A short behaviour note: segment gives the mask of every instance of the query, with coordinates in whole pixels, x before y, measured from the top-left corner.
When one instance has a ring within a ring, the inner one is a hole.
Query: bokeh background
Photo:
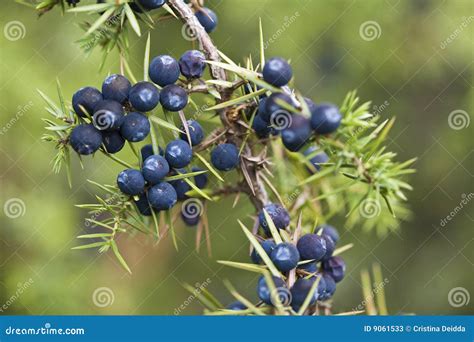
[[[291,59],[298,89],[316,101],[341,102],[348,90],[357,89],[363,100],[370,100],[383,118],[398,117],[388,146],[403,160],[417,156],[416,174],[409,178],[415,189],[408,197],[414,214],[411,220],[402,224],[396,232],[381,237],[357,228],[349,231],[343,225],[344,212],[332,222],[341,230],[343,242],[356,244],[345,256],[348,266],[348,277],[339,285],[334,302],[335,311],[350,311],[362,302],[360,271],[379,262],[388,281],[385,290],[390,313],[441,314],[474,314],[474,298],[458,307],[449,304],[448,293],[454,288],[461,287],[474,296],[474,200],[461,205],[463,199],[472,198],[474,190],[473,115],[473,61],[474,3],[469,0],[341,0],[333,1],[241,0],[211,1],[206,4],[219,14],[219,28],[212,36],[219,48],[236,61],[258,50],[258,17],[262,18],[267,43],[266,56],[279,55]],[[85,213],[72,205],[92,201],[95,189],[85,182],[87,178],[111,184],[121,168],[100,156],[85,159],[85,171],[73,162],[73,188],[69,190],[64,173],[57,175],[51,172],[52,145],[39,141],[43,131],[44,104],[36,89],[55,97],[55,79],[59,78],[68,99],[77,88],[87,85],[99,87],[107,72],[118,72],[117,55],[111,54],[103,72],[98,71],[101,55],[98,50],[86,59],[75,41],[83,34],[77,25],[86,15],[60,14],[58,8],[39,19],[31,9],[11,1],[3,1],[0,16],[0,127],[0,186],[2,207],[14,197],[25,203],[19,218],[9,218],[1,210],[0,245],[0,304],[6,303],[1,314],[174,314],[190,295],[179,284],[210,281],[207,288],[225,303],[232,300],[221,281],[228,278],[243,294],[255,300],[255,276],[246,272],[224,268],[216,263],[218,259],[247,261],[247,242],[235,220],[253,213],[251,207],[242,200],[238,209],[230,210],[232,200],[210,205],[213,257],[194,251],[194,230],[186,227],[177,226],[180,248],[176,253],[169,238],[159,243],[137,236],[121,239],[118,244],[133,270],[133,275],[126,274],[111,254],[98,255],[95,250],[71,251],[78,242],[75,236],[86,231],[84,224]],[[181,23],[172,20],[159,23],[152,35],[152,55],[167,53],[178,56],[192,45],[181,37]],[[141,73],[145,39],[131,35],[131,65],[137,74]],[[95,290],[105,286],[113,291],[114,302],[104,308],[94,305],[92,297]],[[17,40],[8,40],[3,28],[12,21],[19,21],[25,28]],[[197,301],[192,301],[179,311],[183,315],[200,314],[202,309]],[[444,225],[440,221],[454,211],[453,217]],[[370,22],[375,33],[361,29]]]

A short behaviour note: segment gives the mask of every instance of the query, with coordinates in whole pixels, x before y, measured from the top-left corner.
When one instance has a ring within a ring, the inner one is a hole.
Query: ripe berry
[[[133,196],[137,195],[143,192],[145,187],[145,181],[142,174],[139,170],[127,169],[121,172],[120,172],[117,178],[117,184],[120,190],[125,194]]]
[[[82,124],[75,127],[72,131],[70,137],[70,144],[73,149],[78,153],[82,155],[88,155],[93,153],[98,150],[102,143],[102,136],[100,131],[96,129],[93,125],[89,124]]]
[[[188,50],[183,54],[179,60],[179,64],[181,72],[181,74],[187,78],[198,78],[202,76],[206,65],[204,60],[206,59],[204,55],[201,51],[197,50]]]
[[[331,255],[334,253],[335,247],[335,243],[332,238],[329,235],[325,234],[320,235],[322,236],[326,243],[326,252],[322,259],[323,261],[328,259],[333,256]]]
[[[111,100],[102,100],[96,104],[94,109],[93,122],[95,127],[100,130],[115,130],[119,129],[122,124],[124,117],[124,110],[121,104],[115,101]]]
[[[334,294],[336,290],[336,283],[332,277],[330,275],[323,273],[323,277],[325,284],[325,290],[319,299],[323,301],[326,300],[330,299]]]
[[[163,6],[166,2],[166,0],[137,0],[138,3],[146,9],[150,10],[159,8]]]
[[[300,256],[297,248],[291,243],[284,242],[275,246],[273,250],[270,255],[271,260],[279,271],[286,272],[292,269],[296,268],[297,264],[300,259]]]
[[[246,310],[247,308],[247,306],[239,301],[236,301],[231,303],[226,306],[226,309],[231,310]]]
[[[314,153],[319,149],[317,147],[313,146],[312,146],[307,149],[303,153],[306,157],[311,156],[309,160],[308,160],[311,165],[307,167],[308,171],[311,173],[315,173],[316,171],[320,171],[321,167],[320,163],[327,163],[329,159],[329,158],[325,152],[321,152],[317,154]]]
[[[308,108],[310,113],[311,113],[316,109],[317,105],[310,99],[305,97],[304,99]]]
[[[331,104],[323,104],[318,106],[313,110],[311,118],[311,126],[314,131],[319,134],[328,134],[334,132],[339,126],[342,120],[342,116],[337,107]]]
[[[131,87],[129,95],[129,100],[131,104],[137,111],[144,112],[151,111],[156,107],[159,102],[160,97],[158,89],[153,84],[149,82],[143,81],[136,84]]]
[[[179,180],[170,181],[170,183],[174,188],[177,194],[178,201],[184,200],[188,198],[186,194],[187,192],[191,190],[191,186],[183,179],[177,179]],[[187,173],[186,169],[176,169],[178,170],[173,170],[172,169],[171,174],[185,174]]]
[[[310,137],[312,132],[311,131],[310,120],[300,115],[291,115],[291,122],[289,126],[281,131],[282,142],[287,149],[293,152],[299,151],[306,143]]]
[[[322,230],[322,235],[327,235],[331,237],[335,244],[337,244],[340,238],[339,234],[337,230],[337,229],[330,225],[326,224],[319,226],[314,230],[319,233],[320,230]]]
[[[148,145],[144,145],[141,149],[141,153],[142,161],[143,162],[150,156],[154,155],[153,147],[152,144],[146,144]],[[163,156],[164,154],[164,152],[162,148],[160,147],[158,147],[159,153],[159,155]]]
[[[218,21],[217,16],[214,11],[210,10],[209,8],[203,7],[195,13],[195,15],[200,23],[204,28],[207,33],[211,33],[216,28]]]
[[[102,92],[104,99],[113,100],[118,102],[122,104],[128,99],[128,95],[131,87],[129,80],[123,76],[118,74],[113,74],[105,79],[102,85]]]
[[[289,105],[293,105],[293,102],[290,96],[285,93],[272,93],[267,99],[265,103],[265,110],[261,114],[263,120],[269,122],[273,114],[279,113],[283,113],[290,116],[289,112],[277,103],[277,99],[281,100],[289,104]]]
[[[299,310],[299,309],[306,299],[314,283],[317,279],[316,277],[312,277],[308,279],[302,278],[297,279],[290,291],[292,296],[292,301],[291,305],[294,310]],[[321,277],[318,284],[316,289],[310,301],[310,305],[315,303],[325,291],[325,280]]]
[[[72,105],[74,110],[78,116],[82,117],[86,117],[86,111],[91,117],[94,112],[94,108],[97,104],[99,102],[104,99],[102,95],[98,89],[91,87],[83,87],[74,94],[72,98]]]
[[[272,239],[268,239],[261,242],[261,245],[264,250],[269,257],[271,253],[276,245],[274,241]],[[252,260],[255,264],[259,264],[263,263],[263,261],[260,255],[256,250],[257,249],[253,249],[251,254],[251,258]]]
[[[194,176],[194,181],[196,185],[199,189],[202,189],[206,187],[208,180],[208,175],[205,173],[202,174]],[[204,170],[198,167],[192,167],[192,172],[197,172],[202,171]]]
[[[188,143],[179,139],[177,139],[170,142],[166,147],[165,153],[165,157],[171,167],[176,168],[182,168],[188,165],[192,158],[192,150]]]
[[[326,247],[326,243],[325,239],[320,236],[316,234],[305,234],[298,240],[297,245],[298,250],[302,259],[305,260],[313,260],[318,261],[322,259],[325,255],[327,250]]]
[[[139,195],[139,199],[134,201],[137,208],[140,213],[141,214],[145,216],[151,216],[152,214],[152,209],[148,201],[147,195],[144,193],[143,193]]]
[[[277,229],[285,229],[290,223],[290,217],[286,209],[282,206],[278,204],[271,203],[264,206],[265,211],[266,211],[272,220],[274,224]],[[259,214],[259,221],[260,225],[268,236],[270,236],[270,232],[263,210]]]
[[[263,77],[265,81],[273,85],[278,87],[286,85],[290,81],[292,77],[292,69],[288,62],[282,58],[275,57],[268,60],[265,64],[263,71]]]
[[[181,87],[173,84],[165,86],[161,91],[160,98],[161,105],[167,110],[175,112],[183,109],[187,105],[188,101],[188,96],[186,91]]]
[[[273,305],[272,299],[272,294],[264,276],[261,276],[258,281],[257,288],[257,293],[260,300],[269,305]],[[287,287],[285,282],[281,278],[273,276],[273,281],[276,289],[286,289]],[[273,295],[277,295],[278,294],[273,294]]]
[[[234,144],[230,143],[224,143],[217,146],[212,150],[211,155],[211,162],[214,167],[219,170],[224,171],[228,171],[234,169],[238,165],[239,161],[239,150]]]
[[[176,192],[173,187],[169,183],[165,182],[160,183],[153,186],[149,189],[147,194],[149,202],[152,207],[157,210],[168,210],[176,204],[177,200],[177,196]]]
[[[103,143],[106,152],[112,154],[119,152],[123,147],[125,143],[125,139],[122,137],[118,131],[101,131]]]
[[[143,176],[145,180],[151,184],[156,184],[164,179],[167,174],[168,174],[170,170],[169,165],[165,158],[159,155],[151,155],[143,162],[142,171]]]
[[[318,271],[318,267],[317,262],[310,262],[308,263],[302,264],[297,267],[297,268],[305,271],[309,273],[314,273]]]
[[[204,132],[202,127],[197,121],[193,120],[188,120],[187,122],[192,146],[199,145],[197,144],[201,143],[204,138]],[[181,126],[181,130],[185,133],[181,133],[180,136],[182,140],[188,141],[188,138],[185,132],[185,130],[184,126]]]
[[[155,83],[162,87],[167,85],[174,84],[178,80],[180,73],[179,65],[177,61],[173,57],[166,55],[161,55],[154,58],[151,62],[149,68],[149,75],[151,80]]]
[[[148,135],[150,131],[150,123],[146,115],[138,112],[131,112],[126,115],[120,128],[120,132],[123,137],[127,140],[131,142],[138,142],[144,140]]]
[[[254,130],[256,134],[260,139],[267,138],[270,133],[271,129],[269,125],[269,123],[262,119],[261,115],[256,115],[252,123],[252,127]]]
[[[340,282],[343,278],[345,274],[345,272],[346,266],[344,261],[341,257],[337,256],[333,256],[327,260],[323,261],[322,266],[323,269],[325,273],[326,273],[332,277],[336,283]]]

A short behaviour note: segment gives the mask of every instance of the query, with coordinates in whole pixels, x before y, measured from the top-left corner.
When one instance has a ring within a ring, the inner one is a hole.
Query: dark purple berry
[[[224,171],[228,171],[234,169],[238,165],[239,161],[239,150],[234,144],[230,143],[224,143],[219,145],[218,145],[212,150],[211,155],[211,162],[214,167],[219,170]]]
[[[170,142],[166,147],[165,153],[165,157],[171,167],[176,168],[182,168],[186,166],[191,162],[192,158],[192,150],[188,143],[181,139],[177,139]]]
[[[282,58],[275,57],[268,60],[265,64],[263,71],[263,77],[265,81],[273,85],[278,87],[286,85],[290,81],[292,77],[292,69],[288,62]]]
[[[284,242],[275,246],[272,251],[270,255],[271,260],[279,271],[285,272],[289,271],[297,267],[297,263],[300,261],[300,256],[297,248],[291,243]]]
[[[332,277],[330,275],[323,273],[323,278],[325,282],[325,290],[319,299],[323,301],[326,300],[330,299],[334,294],[336,290],[336,283]]]
[[[333,256],[331,255],[334,253],[335,247],[335,243],[332,238],[329,235],[325,234],[321,234],[322,238],[325,240],[326,244],[326,253],[322,259],[323,261],[328,259]]]
[[[176,192],[173,187],[173,186],[166,182],[162,182],[155,185],[148,189],[148,193],[147,194],[149,202],[152,207],[157,210],[167,210],[171,208],[176,204],[177,200],[177,196]]]
[[[164,109],[169,111],[176,112],[183,109],[187,105],[188,101],[188,96],[186,91],[182,87],[172,84],[171,84],[164,87],[161,91],[160,98],[160,102]]]
[[[122,137],[118,131],[101,131],[103,143],[106,152],[112,154],[119,152],[123,147],[125,143],[125,139]]]
[[[204,132],[202,126],[195,120],[188,120],[187,123],[192,146],[199,145],[197,144],[201,143],[204,138]],[[185,132],[185,130],[184,126],[181,126],[181,130],[184,132],[180,134],[181,139],[187,141],[188,141],[188,138]]]
[[[318,279],[315,277],[307,278],[300,278],[296,280],[290,291],[292,296],[292,300],[291,304],[292,308],[296,311],[300,309],[309,294],[314,283]],[[323,278],[319,275],[320,279],[316,289],[313,295],[310,300],[309,305],[313,304],[324,294],[325,290],[325,282]]]
[[[271,131],[271,127],[270,127],[269,123],[262,119],[261,115],[256,115],[252,123],[252,128],[254,129],[255,133],[260,139],[267,138],[269,135]]]
[[[102,85],[102,92],[104,99],[116,101],[122,104],[128,99],[128,95],[131,87],[131,84],[127,78],[121,75],[117,74],[113,74],[105,79]]]
[[[231,310],[235,310],[237,311],[242,310],[246,310],[247,308],[247,306],[239,301],[236,301],[231,303],[226,306],[226,309]]]
[[[201,189],[205,188],[208,182],[208,175],[205,173],[204,173],[194,176],[194,181],[196,185],[199,189]],[[198,167],[192,167],[192,172],[195,172],[204,171],[204,170]]]
[[[145,193],[141,193],[143,194],[140,194],[138,200],[134,200],[135,204],[136,205],[138,210],[140,213],[141,214],[145,216],[151,216],[152,214],[152,209],[148,201],[147,195]]]
[[[196,78],[200,78],[203,74],[206,65],[204,60],[206,59],[204,55],[201,51],[197,50],[188,50],[183,54],[179,60],[179,64],[182,75],[189,79]]]
[[[299,151],[307,142],[310,137],[312,133],[310,124],[310,120],[300,115],[292,115],[291,117],[289,126],[281,131],[281,135],[283,144],[287,149],[293,152]]]
[[[274,224],[277,229],[285,229],[290,223],[290,217],[288,211],[282,206],[278,204],[271,203],[264,206],[265,211],[268,213]],[[259,222],[261,226],[265,232],[267,236],[270,236],[270,232],[263,210],[259,214]]]
[[[151,111],[156,107],[159,102],[160,97],[159,92],[155,85],[149,82],[144,81],[136,84],[131,87],[129,95],[129,100],[131,104],[137,111],[144,112]]]
[[[326,273],[332,277],[337,284],[339,282],[344,278],[346,266],[344,261],[341,257],[337,256],[333,256],[327,260],[323,260],[322,267],[325,273]]]
[[[82,117],[86,117],[87,115],[92,116],[94,112],[94,109],[98,102],[102,101],[103,97],[101,93],[98,89],[91,87],[83,87],[74,94],[72,98],[72,105],[74,110],[78,116]]]
[[[93,153],[99,149],[102,144],[102,136],[100,131],[96,129],[93,125],[89,124],[83,124],[75,127],[72,131],[69,140],[71,147],[78,153],[82,155],[88,155]]]
[[[146,144],[148,145],[144,145],[141,149],[141,153],[142,161],[143,162],[150,156],[154,155],[156,153],[154,153],[152,144]],[[158,147],[158,151],[159,155],[164,156],[164,152],[162,148],[160,147]]]
[[[100,130],[105,130],[109,131],[114,130],[118,130],[122,124],[124,117],[124,110],[122,106],[119,102],[111,100],[102,100],[96,104],[94,110],[93,119],[93,123],[96,128]]]
[[[125,194],[133,196],[137,195],[143,192],[145,187],[145,181],[142,174],[139,170],[128,169],[119,173],[117,180],[117,184],[120,190]]]
[[[151,184],[156,184],[163,180],[170,171],[169,165],[165,158],[159,155],[151,155],[143,162],[142,171],[143,176],[145,180]]]
[[[260,243],[262,247],[269,257],[271,253],[276,245],[274,241],[272,239],[269,239],[265,240]],[[252,261],[256,264],[260,264],[264,262],[263,261],[260,255],[256,250],[257,249],[253,249],[251,255],[251,257]]]
[[[149,75],[151,80],[155,83],[162,87],[167,85],[174,84],[178,80],[180,73],[179,64],[175,59],[170,56],[166,55],[161,55],[154,58],[151,62],[149,68]]]
[[[337,229],[330,225],[326,224],[318,226],[315,230],[318,234],[321,229],[322,231],[321,235],[327,235],[331,237],[335,244],[337,244],[340,238],[339,234],[337,230]]]
[[[138,142],[144,140],[148,135],[150,131],[150,124],[149,120],[147,116],[141,113],[135,112],[131,112],[126,115],[120,128],[120,132],[123,137],[127,140],[131,142]]]
[[[329,159],[328,155],[324,152],[322,151],[318,153],[315,151],[318,151],[318,147],[312,146],[310,147],[303,152],[304,156],[309,157],[308,161],[311,165],[307,166],[307,170],[311,173],[316,173],[314,172],[320,171],[322,162],[323,163],[327,163]]]
[[[328,134],[334,132],[339,126],[342,120],[342,116],[337,107],[331,104],[321,104],[314,109],[311,116],[311,126],[314,131],[319,134]]]
[[[327,250],[326,247],[326,243],[325,239],[320,236],[316,234],[306,234],[299,238],[297,245],[298,250],[302,260],[313,260],[318,261],[322,259],[325,255]]]
[[[258,281],[257,288],[257,293],[260,300],[269,305],[273,305],[273,300],[272,295],[277,295],[276,293],[272,294],[269,286],[268,285],[264,276],[261,276]],[[281,278],[273,276],[272,278],[276,289],[287,289],[286,283]]]
[[[211,33],[216,28],[218,21],[217,16],[214,11],[210,10],[209,8],[203,7],[195,13],[195,15],[200,23],[204,28],[207,33]]]
[[[146,9],[150,10],[159,8],[163,6],[166,2],[166,0],[137,0],[137,1],[140,5]]]
[[[262,119],[266,121],[266,122],[270,122],[273,115],[274,119],[276,115],[280,114],[288,115],[292,115],[288,111],[279,104],[278,105],[279,100],[287,103],[288,104],[293,106],[293,101],[290,96],[285,93],[272,93],[267,99],[265,103],[265,110],[259,114],[262,115]]]

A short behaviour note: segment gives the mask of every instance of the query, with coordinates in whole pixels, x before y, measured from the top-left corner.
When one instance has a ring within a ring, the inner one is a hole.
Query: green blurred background
[[[236,61],[258,50],[258,17],[262,18],[267,45],[266,56],[280,55],[292,60],[297,88],[316,101],[341,102],[348,90],[358,89],[363,100],[371,100],[382,118],[398,117],[389,146],[403,160],[418,156],[415,166],[418,172],[409,179],[415,189],[408,197],[414,213],[412,220],[402,224],[397,232],[382,237],[356,229],[349,231],[343,227],[344,212],[333,223],[341,230],[342,242],[356,244],[345,256],[348,266],[348,277],[339,285],[334,301],[335,312],[353,310],[362,300],[360,272],[378,262],[388,280],[385,290],[390,313],[443,314],[474,314],[474,299],[458,307],[449,304],[448,294],[453,288],[461,287],[474,296],[474,204],[468,201],[444,227],[440,222],[474,191],[473,123],[467,124],[473,114],[473,61],[474,3],[470,0],[437,1],[433,0],[296,1],[278,0],[229,0],[206,2],[219,16],[219,27],[211,36],[220,49]],[[232,300],[221,281],[227,278],[249,298],[255,299],[255,276],[246,272],[223,268],[214,261],[220,259],[247,261],[247,242],[235,220],[253,213],[249,204],[231,211],[232,200],[210,205],[213,257],[194,251],[194,230],[178,226],[180,249],[176,253],[169,237],[158,244],[139,236],[121,239],[118,244],[133,270],[133,275],[127,274],[110,254],[98,256],[96,250],[70,251],[77,243],[75,236],[85,232],[84,221],[86,214],[72,205],[92,201],[95,189],[86,183],[87,178],[111,184],[121,169],[101,156],[85,158],[85,171],[73,162],[73,189],[69,190],[64,173],[56,175],[51,172],[52,145],[39,141],[43,131],[44,103],[37,94],[36,88],[55,97],[55,78],[59,79],[68,98],[77,88],[87,85],[99,87],[106,73],[118,71],[117,55],[111,54],[103,72],[98,71],[101,55],[98,50],[86,59],[75,42],[83,32],[76,26],[86,15],[60,14],[58,8],[39,19],[30,8],[4,0],[0,14],[0,76],[1,143],[0,148],[1,206],[14,197],[25,203],[23,215],[11,219],[1,212],[0,245],[0,304],[4,304],[1,314],[173,314],[182,304],[181,315],[201,314],[202,309],[196,300],[185,305],[188,294],[179,284],[211,281],[207,288],[225,303]],[[152,35],[152,55],[168,53],[177,57],[192,45],[181,37],[181,23],[172,20],[159,23]],[[132,69],[140,75],[145,39],[131,35]],[[93,292],[103,287],[112,290],[113,302],[104,308],[93,305]],[[5,27],[14,20],[24,25],[24,37],[14,41],[6,39]],[[377,23],[375,40],[360,34],[362,24],[373,21]],[[448,117],[453,111],[461,122],[450,126]],[[127,158],[128,149],[119,156]]]

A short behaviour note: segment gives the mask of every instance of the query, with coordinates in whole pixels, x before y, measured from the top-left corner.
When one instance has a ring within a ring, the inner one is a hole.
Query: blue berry
[[[254,130],[256,134],[260,139],[267,138],[269,135],[271,131],[271,126],[270,128],[269,123],[262,119],[261,115],[256,115],[252,123],[252,127]]]
[[[204,28],[207,33],[211,33],[216,28],[218,21],[217,16],[214,11],[210,10],[209,8],[203,7],[195,13],[195,15],[200,23]]]
[[[97,104],[99,102],[103,100],[103,96],[98,89],[91,87],[83,87],[74,94],[72,98],[72,105],[74,110],[78,116],[82,117],[86,117],[86,111],[91,117],[94,112],[94,108]]]
[[[192,150],[188,143],[179,139],[177,139],[170,142],[167,146],[165,152],[165,157],[171,167],[176,168],[182,168],[188,165],[192,159]]]
[[[259,115],[262,115],[262,119],[266,121],[266,122],[270,122],[271,117],[277,113],[285,113],[289,114],[288,111],[281,106],[277,103],[277,99],[281,100],[293,106],[293,102],[290,96],[285,93],[272,93],[267,99],[265,103],[265,110]]]
[[[270,255],[272,261],[278,270],[285,272],[289,271],[297,267],[297,264],[300,259],[300,255],[297,248],[291,243],[284,242],[275,246],[273,250]]]
[[[290,291],[292,296],[292,301],[291,305],[294,310],[298,310],[304,302],[309,294],[312,287],[317,278],[313,277],[307,279],[305,278],[300,278],[296,280]],[[310,301],[309,305],[313,304],[324,294],[325,290],[325,280],[321,277],[318,284],[316,289]]]
[[[337,229],[330,225],[326,224],[322,225],[321,225],[316,228],[315,231],[319,233],[320,230],[322,230],[322,235],[327,235],[331,237],[335,244],[337,244],[340,238],[339,234],[337,230]]]
[[[330,236],[326,234],[323,234],[321,235],[324,240],[325,240],[326,244],[326,252],[323,258],[322,259],[323,261],[328,259],[333,256],[331,255],[334,253],[335,247],[336,246],[334,241],[333,240]]]
[[[298,250],[302,260],[313,260],[318,261],[322,259],[325,255],[327,250],[326,247],[326,241],[320,236],[316,234],[306,234],[299,238],[297,245]]]
[[[272,294],[264,276],[261,276],[258,281],[257,288],[257,293],[260,300],[269,305],[273,305],[272,298]],[[287,288],[286,284],[281,278],[273,276],[273,281],[276,289],[285,289]]]
[[[106,152],[112,154],[119,152],[123,147],[125,143],[125,139],[122,137],[118,131],[101,131],[103,143]]]
[[[166,182],[162,182],[149,188],[148,193],[147,192],[149,202],[152,207],[157,210],[168,210],[176,204],[177,200],[177,196],[176,192],[173,187],[173,186]]]
[[[191,190],[191,186],[183,179],[177,179],[179,180],[170,181],[170,184],[174,187],[175,191],[176,189],[177,197],[179,201],[187,199],[188,197],[186,193]],[[185,174],[187,173],[185,169],[177,169],[179,170],[174,170],[171,172],[178,174]]]
[[[100,130],[115,130],[119,129],[122,124],[124,117],[124,110],[121,104],[115,101],[111,100],[102,100],[95,105],[93,119],[94,126]]]
[[[339,126],[342,120],[342,116],[337,107],[331,104],[321,104],[315,108],[312,112],[311,121],[311,126],[314,131],[319,134],[328,134],[334,132]]]
[[[187,122],[192,146],[199,145],[197,144],[201,143],[204,138],[204,132],[202,126],[195,120],[188,120]],[[181,130],[185,133],[181,133],[180,136],[182,140],[188,141],[188,138],[185,132],[185,130],[184,126],[181,126]]]
[[[319,149],[317,147],[313,146],[312,146],[305,150],[303,154],[307,157],[311,156],[309,159],[310,166],[307,166],[307,170],[311,173],[316,173],[314,172],[320,171],[322,162],[323,163],[327,163],[329,159],[328,155],[324,152],[321,152],[317,154],[314,153]]]
[[[160,102],[164,109],[171,111],[176,112],[183,109],[187,105],[188,101],[188,96],[186,91],[182,87],[172,84],[164,87],[161,92],[160,97]]]
[[[204,55],[201,51],[197,50],[188,50],[183,54],[179,60],[179,64],[182,75],[189,79],[196,78],[200,78],[203,74],[206,65],[204,60],[206,59]]]
[[[188,215],[183,211],[185,210],[181,210],[181,217],[184,223],[188,226],[195,226],[199,223],[200,219],[200,215]]]
[[[303,264],[302,264],[297,267],[298,269],[303,270],[309,273],[314,273],[318,271],[319,267],[317,262],[311,262]]]
[[[131,87],[129,95],[129,100],[132,106],[137,110],[141,112],[145,112],[153,110],[159,102],[160,97],[158,89],[153,84],[149,82],[143,81],[136,84]]]
[[[265,64],[263,71],[263,77],[265,81],[273,85],[278,87],[286,85],[290,81],[292,77],[292,69],[288,62],[282,58],[275,57],[268,60]]]
[[[234,144],[230,143],[224,143],[217,146],[212,150],[211,155],[211,162],[214,167],[219,170],[224,171],[228,171],[234,169],[238,165],[239,161],[239,150]]]
[[[131,84],[128,79],[121,75],[117,74],[113,74],[105,79],[102,85],[102,92],[104,99],[113,100],[118,102],[122,104],[128,99],[128,95],[131,87]]]
[[[326,300],[330,299],[334,294],[336,290],[336,283],[332,277],[330,275],[323,273],[323,277],[325,284],[325,290],[319,299],[323,301]]]
[[[278,204],[271,203],[264,206],[265,211],[268,213],[274,224],[277,229],[285,229],[290,223],[290,217],[288,211],[282,206]],[[267,236],[271,235],[263,210],[258,215],[260,225],[265,232]]]
[[[226,306],[226,309],[231,310],[235,310],[237,311],[242,310],[246,310],[247,308],[247,306],[239,301],[236,301],[231,303]]]
[[[337,256],[333,256],[327,260],[323,260],[322,267],[325,273],[326,273],[332,277],[337,284],[339,282],[344,278],[346,266],[344,261],[341,257]]]
[[[73,149],[78,153],[82,155],[88,155],[93,153],[99,149],[102,143],[102,136],[100,131],[96,129],[93,125],[89,124],[83,124],[75,127],[72,131],[70,137],[70,144]]]
[[[141,214],[145,216],[151,216],[152,214],[152,209],[148,201],[147,195],[145,193],[141,193],[143,194],[140,194],[138,200],[134,200],[135,204],[136,205],[138,210],[140,213]]]
[[[151,155],[143,162],[142,171],[143,176],[145,180],[151,184],[156,184],[164,179],[170,170],[169,165],[165,158],[159,155]]]
[[[153,147],[152,144],[146,144],[148,145],[144,145],[141,149],[141,153],[142,161],[143,162],[150,156],[154,155]],[[162,148],[160,147],[158,147],[159,153],[159,155],[164,156],[164,152]]]
[[[117,178],[117,184],[120,190],[125,194],[133,196],[137,195],[143,192],[145,187],[145,181],[142,174],[139,170],[127,169],[121,172],[120,172]]]
[[[310,99],[305,97],[304,99],[308,108],[310,113],[311,113],[316,109],[317,105]]]
[[[208,182],[208,176],[206,173],[202,173],[202,174],[194,176],[194,181],[196,185],[199,189],[201,189],[205,188]],[[193,167],[191,172],[195,172],[204,171],[204,170],[198,167]]]
[[[272,239],[268,239],[261,242],[261,245],[264,250],[269,257],[276,244]],[[263,263],[263,261],[260,255],[256,250],[257,249],[253,249],[251,254],[251,258],[252,260],[255,264],[259,264]]]
[[[312,133],[311,131],[310,120],[300,115],[292,115],[290,126],[282,130],[281,134],[283,145],[289,150],[293,152],[299,151],[307,142],[310,137]]]
[[[166,0],[137,0],[140,5],[146,9],[150,10],[159,8],[163,6],[166,2]]]
[[[173,57],[166,55],[161,55],[154,58],[151,62],[149,68],[149,75],[151,80],[155,83],[162,87],[167,85],[174,84],[178,80],[180,73],[179,65],[177,61]]]
[[[144,140],[148,135],[150,131],[150,123],[146,115],[136,112],[131,112],[126,115],[120,128],[120,132],[123,137],[127,140],[131,142],[138,142]]]

